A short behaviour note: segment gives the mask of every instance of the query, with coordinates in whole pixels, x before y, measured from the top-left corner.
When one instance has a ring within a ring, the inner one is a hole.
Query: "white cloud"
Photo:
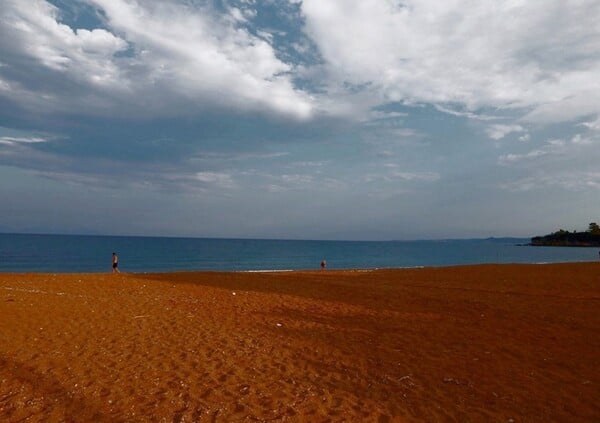
[[[400,118],[404,118],[408,116],[408,114],[403,112],[373,110],[369,114],[369,120],[383,120]]]
[[[19,1],[5,0],[0,13],[0,49],[10,52],[11,56],[29,57],[45,67],[59,73],[61,81],[69,81],[79,84],[81,92],[62,92],[47,86],[42,90],[52,92],[62,109],[93,111],[98,108],[115,114],[134,113],[179,114],[202,109],[208,105],[240,110],[264,110],[301,119],[309,117],[313,112],[312,100],[308,95],[294,88],[290,74],[292,67],[277,58],[273,47],[264,39],[256,37],[237,24],[253,16],[250,12],[232,8],[227,16],[216,15],[214,11],[185,2],[105,0],[87,0],[90,4],[102,11],[107,29],[74,29],[60,22],[59,10],[44,0]]]
[[[500,156],[498,162],[503,165],[512,164],[519,162],[531,160],[546,156],[559,155],[564,154],[568,149],[567,143],[563,140],[557,139],[553,139],[545,142],[540,148],[534,149],[526,153],[522,153],[518,154],[514,153],[505,154]]]
[[[576,134],[576,135],[572,137],[570,141],[572,144],[587,145],[591,144],[594,142],[592,138],[584,136],[581,134]]]
[[[201,111],[214,106],[240,110],[259,110],[305,119],[324,111],[336,115],[351,115],[362,119],[387,119],[385,112],[372,112],[372,108],[383,103],[399,101],[411,104],[430,103],[445,113],[481,120],[494,120],[493,110],[511,109],[523,114],[523,122],[554,122],[600,113],[600,36],[597,23],[600,19],[600,7],[595,0],[550,0],[546,2],[518,2],[410,0],[400,3],[395,0],[306,0],[298,2],[305,19],[305,31],[318,48],[324,64],[295,66],[275,54],[273,35],[260,28],[248,29],[257,13],[253,2],[238,2],[220,15],[202,2],[145,0],[82,0],[101,11],[106,28],[84,29],[61,24],[60,10],[44,0],[4,0],[0,14],[0,51],[12,59],[3,58],[3,65],[15,66],[12,57],[32,58],[40,65],[56,72],[61,83],[70,83],[69,90],[49,84],[33,84],[0,72],[0,93],[40,110],[141,114],[178,115]],[[296,76],[304,80],[317,92],[311,96],[294,85]],[[300,38],[290,43],[304,50],[313,48]],[[21,64],[21,71],[28,72],[28,65]]]
[[[535,189],[548,188],[552,188],[556,187],[571,191],[600,190],[600,172],[588,171],[564,171],[551,173],[543,172],[500,185],[501,188],[509,191],[518,192],[530,191]]]
[[[530,139],[530,134],[527,133],[523,135],[518,137],[518,140],[524,142],[528,142]]]
[[[0,136],[0,144],[13,145],[22,143],[27,144],[37,143],[41,143],[49,141],[49,138],[37,137],[16,137],[4,136]]]
[[[436,181],[440,179],[440,174],[433,172],[408,172],[394,171],[390,173],[390,177],[411,181],[415,180],[431,182]]]
[[[500,156],[499,161],[500,164],[508,164],[522,161],[524,160],[533,159],[551,154],[551,150],[547,148],[540,149],[535,149],[523,154],[517,154],[511,153],[504,155]]]
[[[317,186],[315,185],[316,179],[312,174],[285,174],[254,171],[252,172],[244,172],[249,176],[254,176],[267,180],[262,186],[269,192],[276,193],[313,189]]]
[[[590,121],[581,123],[580,125],[586,127],[591,130],[594,131],[600,131],[600,116],[597,116],[595,120]]]
[[[261,160],[266,160],[279,158],[287,156],[291,153],[287,152],[257,153],[251,153],[237,152],[233,153],[215,152],[198,152],[193,157],[189,158],[190,162],[215,161],[229,161],[233,162],[238,161]]]
[[[440,180],[440,175],[435,172],[409,172],[397,170],[397,164],[387,164],[383,166],[392,169],[388,172],[383,174],[368,174],[363,178],[365,183],[370,183],[378,181],[392,182],[400,180],[407,181],[413,181],[434,182]]]
[[[329,193],[342,190],[347,187],[346,183],[342,180],[333,177],[311,174],[306,174],[298,173],[292,174],[266,173],[256,173],[253,175],[260,176],[268,181],[262,185],[267,191],[275,193],[298,191],[323,192]],[[320,166],[318,163],[314,165]],[[312,164],[307,166],[313,166]]]
[[[566,121],[600,111],[600,37],[598,26],[600,19],[600,4],[595,0],[552,0],[544,2],[508,1],[504,2],[457,0],[441,2],[437,0],[408,0],[401,3],[394,0],[347,0],[341,1],[304,0],[301,7],[306,19],[306,31],[319,48],[326,63],[330,92],[343,89],[344,84],[378,93],[380,101],[396,101],[463,105],[467,112],[483,108],[508,108],[518,110],[530,110],[525,120],[536,122]]]
[[[586,135],[579,133],[574,135],[569,140],[559,139],[552,139],[545,142],[539,147],[531,150],[525,153],[510,153],[501,155],[498,160],[498,163],[504,165],[515,164],[521,162],[529,162],[544,157],[557,157],[567,165],[572,167],[571,162],[578,162],[578,166],[582,166],[585,163],[599,157],[600,150],[594,147],[600,138],[594,134]],[[552,165],[556,166],[557,162]]]
[[[235,187],[235,184],[231,175],[226,173],[218,172],[197,172],[193,178],[198,181],[202,183],[208,184],[217,187],[230,189]]]
[[[562,97],[536,106],[533,111],[527,114],[523,117],[524,121],[544,124],[571,121],[581,117],[599,113],[600,107],[600,82],[591,80],[591,74],[589,79],[583,78],[578,82],[571,83],[566,87],[556,87],[556,90],[562,92]],[[597,65],[592,65],[592,72],[599,73],[600,69]],[[538,103],[542,103],[542,97]],[[550,93],[551,88],[547,89]]]
[[[600,141],[600,135],[592,130],[581,132],[564,139],[552,139],[527,152],[502,154],[498,160],[498,164],[511,167],[511,172],[514,176],[514,180],[500,184],[500,188],[511,191],[527,191],[545,188],[559,188],[576,192],[600,188],[600,174],[597,170],[597,164],[600,159],[600,149],[596,147]]]
[[[312,109],[310,98],[293,88],[289,74],[290,66],[276,57],[273,47],[264,40],[253,36],[243,28],[228,24],[205,10],[156,1],[148,1],[133,5],[124,1],[90,0],[106,13],[108,25],[136,46],[140,54],[138,58],[149,72],[149,77],[156,85],[169,87],[177,95],[202,100],[207,99],[214,103],[246,109],[267,108],[273,111],[303,118],[310,116]]]
[[[285,183],[290,185],[294,185],[298,187],[307,187],[311,185],[314,181],[314,176],[307,174],[284,174],[279,178]]]
[[[22,53],[35,59],[45,66],[56,71],[63,72],[76,79],[84,79],[92,83],[115,83],[119,78],[120,71],[112,58],[115,53],[126,48],[127,44],[124,40],[103,29],[95,29],[91,31],[84,29],[74,30],[67,26],[58,22],[58,10],[47,2],[35,0],[26,2],[11,0],[7,0],[0,15],[0,25],[4,28],[2,32],[6,37],[9,33],[15,44],[11,47],[21,49]],[[5,48],[10,47],[4,44]]]
[[[438,110],[444,113],[450,114],[455,116],[459,116],[466,117],[470,119],[485,121],[495,120],[499,117],[479,113],[475,113],[470,111],[460,110],[456,110],[450,107],[444,105],[436,104],[435,107]]]
[[[498,140],[503,138],[507,135],[514,132],[523,132],[524,130],[523,126],[517,125],[494,124],[487,128],[487,133],[489,137],[495,140]]]
[[[327,165],[331,163],[331,160],[320,160],[316,161],[298,161],[290,163],[291,168],[292,167],[322,167]]]

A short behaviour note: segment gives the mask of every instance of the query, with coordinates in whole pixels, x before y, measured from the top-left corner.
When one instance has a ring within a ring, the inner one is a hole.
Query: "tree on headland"
[[[586,247],[595,247],[600,246],[600,227],[597,223],[593,222],[588,225],[588,230],[580,232],[576,231],[570,232],[566,230],[562,229],[548,235],[543,236],[533,237],[529,245],[538,246],[563,246]]]

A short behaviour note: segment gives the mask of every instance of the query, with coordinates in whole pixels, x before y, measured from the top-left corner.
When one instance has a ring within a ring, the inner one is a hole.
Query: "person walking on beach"
[[[115,273],[120,273],[120,271],[118,268],[118,257],[116,253],[114,251],[112,254],[112,272]]]
[[[326,267],[326,261],[324,260],[322,260],[320,264],[321,270],[324,270]]]

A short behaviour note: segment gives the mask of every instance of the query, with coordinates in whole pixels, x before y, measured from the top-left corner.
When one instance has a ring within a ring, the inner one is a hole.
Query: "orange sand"
[[[549,265],[494,265],[402,270],[265,273],[83,274],[0,274],[0,421],[4,422],[235,421],[333,421],[376,422],[487,421],[600,422],[600,263]]]

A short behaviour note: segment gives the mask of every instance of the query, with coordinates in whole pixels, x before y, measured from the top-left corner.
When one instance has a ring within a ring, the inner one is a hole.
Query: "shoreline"
[[[600,351],[600,315],[600,262],[579,263],[521,264],[490,264],[379,270],[304,270],[288,272],[255,272],[79,273],[2,273],[0,281],[0,421],[30,421],[206,421],[408,421],[594,421],[600,419],[600,370],[596,364]]]
[[[363,272],[386,271],[398,271],[416,269],[436,269],[487,266],[533,266],[600,263],[600,260],[581,260],[583,261],[531,262],[500,262],[502,263],[492,262],[441,265],[421,265],[396,267],[334,268],[321,269],[317,268],[293,269],[257,269],[241,270],[219,269],[187,269],[156,271],[131,271],[121,270],[120,274],[127,275],[174,274],[199,273],[197,274],[209,273],[231,273],[235,274],[270,273],[285,273],[338,272]],[[92,272],[73,272],[35,271],[32,270],[28,271],[21,271],[15,272],[11,271],[5,272],[0,271],[0,277],[4,275],[97,275],[113,274],[111,270]]]

